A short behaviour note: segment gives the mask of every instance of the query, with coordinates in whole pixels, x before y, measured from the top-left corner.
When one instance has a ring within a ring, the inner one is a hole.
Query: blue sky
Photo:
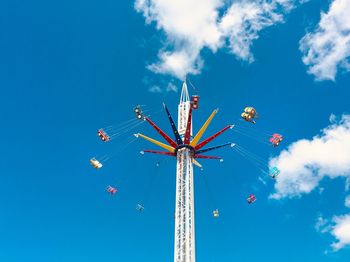
[[[158,57],[160,51],[175,52],[193,46],[196,36],[185,40],[162,25],[157,15],[149,25],[143,16],[147,6],[137,12],[132,1],[25,1],[14,0],[0,2],[0,103],[2,123],[1,133],[0,234],[0,261],[47,261],[54,262],[115,260],[120,261],[172,261],[173,251],[175,176],[175,161],[160,157],[139,154],[140,150],[154,147],[143,141],[136,141],[118,154],[128,138],[122,137],[104,145],[96,136],[96,129],[133,118],[132,106],[143,104],[155,111],[161,110],[163,101],[167,103],[172,113],[176,114],[179,93],[165,90],[170,86],[182,87],[181,72],[164,67]],[[331,5],[341,1],[311,1],[284,9],[277,5],[275,12],[283,16],[282,20],[274,20],[258,29],[248,49],[248,58],[213,40],[209,46],[199,41],[199,56],[185,58],[186,71],[201,96],[200,109],[194,115],[194,129],[198,129],[215,107],[221,108],[207,134],[212,133],[228,124],[238,124],[249,127],[239,119],[242,109],[249,105],[256,107],[261,116],[255,128],[283,133],[285,141],[275,149],[233,132],[226,132],[218,142],[233,141],[264,159],[273,158],[283,164],[282,150],[295,154],[288,146],[302,139],[312,141],[315,135],[323,136],[321,130],[331,125],[345,127],[349,121],[341,118],[349,113],[350,77],[345,62],[348,56],[338,59],[338,71],[332,74],[319,58],[328,59],[327,54],[320,53],[309,65],[301,60],[316,49],[312,41],[317,35],[321,11],[327,14]],[[196,260],[205,262],[248,261],[348,261],[350,256],[348,242],[336,250],[331,245],[340,239],[332,234],[339,224],[339,217],[350,214],[343,201],[349,193],[345,188],[345,179],[350,175],[348,162],[328,162],[326,172],[321,160],[315,159],[298,165],[312,167],[312,175],[320,178],[309,191],[282,191],[283,183],[302,183],[308,174],[299,177],[298,166],[281,171],[281,180],[276,182],[266,179],[267,185],[258,182],[260,170],[231,150],[220,150],[225,162],[203,161],[205,171],[195,170],[196,224]],[[113,156],[101,170],[93,170],[89,164],[90,157],[104,154]],[[152,119],[169,132],[166,116],[164,112],[153,114]],[[113,198],[105,192],[105,186],[112,184],[120,190]],[[145,211],[141,214],[135,210],[136,204],[148,197]],[[257,194],[258,201],[249,207],[245,200],[250,193]],[[157,138],[156,133],[145,124],[137,130]],[[215,208],[220,209],[220,219],[214,219],[210,213]],[[228,10],[230,3],[217,8],[221,14]],[[340,152],[326,150],[331,160]],[[300,39],[306,42],[306,50],[300,51]],[[280,192],[282,197],[272,200],[270,195]],[[322,68],[310,73],[310,68],[316,64]],[[333,113],[338,120],[328,120]],[[186,54],[197,50],[185,49]],[[155,166],[158,160],[161,164],[159,168]]]

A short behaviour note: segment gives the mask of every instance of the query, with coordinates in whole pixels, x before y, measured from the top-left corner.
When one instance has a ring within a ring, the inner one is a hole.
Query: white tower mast
[[[194,199],[193,176],[193,167],[191,151],[188,147],[180,148],[177,153],[176,193],[175,214],[175,237],[174,258],[174,262],[195,262],[195,239],[194,216]],[[184,81],[182,88],[180,100],[178,107],[178,130],[180,135],[184,136],[188,120],[189,112],[191,105],[186,83]],[[192,127],[191,129],[191,135],[192,133]]]

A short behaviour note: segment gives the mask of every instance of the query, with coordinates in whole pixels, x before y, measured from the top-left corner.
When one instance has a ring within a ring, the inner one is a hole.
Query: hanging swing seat
[[[110,140],[110,138],[107,134],[103,129],[99,129],[97,133],[97,134],[101,139],[103,142],[106,142]]]
[[[99,162],[96,158],[92,158],[90,159],[90,163],[95,169],[99,169],[103,167],[101,166],[103,166],[101,162]]]
[[[248,204],[251,204],[255,202],[256,200],[256,196],[254,194],[250,194],[248,198],[247,199]]]
[[[117,193],[117,189],[111,186],[108,186],[106,189],[106,191],[112,195],[116,194]]]
[[[218,218],[219,217],[219,213],[218,209],[217,209],[213,211],[213,216],[214,218]]]
[[[273,134],[270,138],[269,140],[271,144],[275,147],[277,147],[283,139],[283,136],[279,134]]]
[[[191,98],[191,105],[192,109],[196,110],[197,108],[198,110],[199,104],[199,97],[200,99],[199,95],[193,95]]]

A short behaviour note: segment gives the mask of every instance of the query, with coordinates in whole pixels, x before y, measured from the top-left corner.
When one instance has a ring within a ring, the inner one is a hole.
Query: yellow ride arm
[[[194,165],[198,166],[199,168],[203,169],[202,165],[195,159],[193,158],[192,160]]]
[[[199,141],[209,125],[214,117],[218,111],[218,109],[215,109],[203,125],[193,139],[190,143],[190,146],[194,147],[195,146],[196,146]]]
[[[156,140],[142,134],[139,133],[134,135],[137,137],[141,137],[150,142],[167,150],[173,153],[174,153],[175,149],[172,147]]]

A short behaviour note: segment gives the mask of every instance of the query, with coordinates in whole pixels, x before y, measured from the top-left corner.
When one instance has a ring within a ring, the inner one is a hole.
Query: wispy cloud
[[[309,140],[303,139],[292,143],[287,149],[282,151],[280,155],[270,160],[270,165],[279,167],[281,174],[278,178],[275,184],[275,192],[271,197],[276,199],[299,196],[309,193],[316,188],[324,177],[336,178],[337,177],[343,177],[348,180],[350,176],[350,115],[344,115],[339,122],[334,122],[322,130],[321,134],[316,136]]]
[[[326,219],[321,215],[319,217],[318,215],[317,221],[315,225],[315,229],[317,232],[324,233],[329,232],[331,230],[331,226],[329,225],[329,221]]]
[[[175,92],[175,94],[178,90],[178,87],[174,84],[172,82],[168,83],[168,84],[166,88],[166,91],[169,92]]]
[[[174,83],[170,82],[164,87],[162,87],[158,85],[152,85],[148,90],[149,92],[154,93],[158,93],[171,92],[175,92],[175,94],[178,90],[177,86]]]
[[[349,61],[350,53],[350,0],[334,0],[331,4],[328,13],[321,13],[321,18],[319,23],[313,31],[306,34],[300,41],[300,49],[303,54],[303,63],[308,66],[308,72],[315,76],[316,80],[335,80],[338,69],[342,69],[346,71],[350,71],[350,65]]]
[[[215,53],[220,48],[227,47],[231,53],[240,59],[250,62],[254,60],[251,50],[252,42],[259,38],[259,32],[265,28],[275,24],[283,22],[285,14],[295,6],[296,0],[242,0],[236,1],[211,0],[135,0],[135,9],[144,15],[147,24],[154,22],[158,30],[162,30],[166,35],[166,43],[162,49],[158,52],[158,61],[147,67],[154,72],[164,74],[169,74],[184,80],[185,74],[196,74],[200,73],[204,62],[201,56],[201,52],[205,47]]]
[[[163,91],[159,86],[155,85],[151,86],[148,90],[149,92],[154,93],[162,93]]]

